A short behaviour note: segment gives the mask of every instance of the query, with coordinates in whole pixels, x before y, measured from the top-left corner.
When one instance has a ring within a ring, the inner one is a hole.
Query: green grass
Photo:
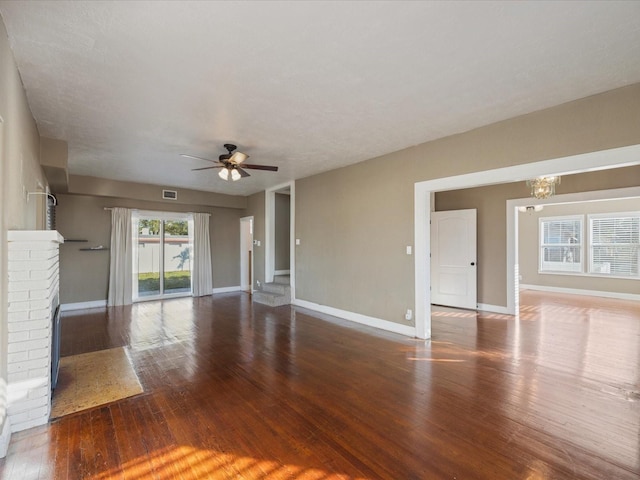
[[[177,289],[189,289],[191,285],[191,271],[173,271],[171,272],[165,272],[164,285],[165,291]],[[141,293],[159,291],[160,288],[159,273],[155,272],[156,273],[142,273],[138,274],[138,291]]]

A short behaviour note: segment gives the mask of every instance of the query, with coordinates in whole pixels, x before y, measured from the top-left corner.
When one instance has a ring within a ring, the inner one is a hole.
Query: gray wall
[[[521,283],[540,286],[567,288],[609,292],[636,294],[640,293],[640,280],[557,274],[538,274],[539,254],[538,242],[539,236],[539,218],[546,217],[584,214],[586,224],[588,214],[640,211],[640,198],[631,199],[591,202],[556,205],[545,206],[544,210],[539,212],[523,213],[519,214],[519,270],[522,277]],[[585,253],[588,252],[585,237]],[[586,255],[584,261],[589,262]]]
[[[90,246],[101,245],[109,247],[110,243],[111,217],[109,211],[105,211],[104,207],[120,206],[144,210],[211,213],[210,226],[212,257],[213,283],[214,288],[236,286],[240,285],[239,260],[239,249],[240,235],[239,220],[245,210],[239,209],[183,205],[164,202],[154,202],[117,198],[58,194],[59,205],[57,209],[57,229],[65,239],[86,239],[89,243],[78,243],[68,242],[62,245],[60,251],[60,287],[61,303],[75,303],[107,299],[109,268],[109,251],[89,252],[78,250]]]
[[[343,168],[296,181],[296,238],[301,238],[301,245],[296,248],[296,295],[300,299],[404,324],[404,311],[415,306],[413,257],[405,254],[405,246],[414,244],[414,186],[416,182],[624,146],[640,144],[640,84],[612,91],[434,141]],[[506,288],[495,294],[487,292],[485,284],[480,302],[506,306]],[[485,283],[506,284],[506,268],[481,280]],[[496,238],[507,235],[503,229],[496,233]],[[520,189],[516,197],[527,196]],[[500,213],[504,216],[505,206],[500,205]],[[631,180],[638,184],[637,176]]]
[[[7,312],[8,308],[7,291],[7,230],[27,230],[43,228],[42,219],[37,217],[44,204],[44,196],[31,197],[28,202],[22,190],[35,191],[44,189],[47,184],[39,164],[39,133],[27,102],[26,95],[10,47],[4,24],[0,18],[0,273],[0,350],[0,433],[4,427],[6,418],[7,348]]]
[[[275,270],[290,270],[290,194],[275,193]]]

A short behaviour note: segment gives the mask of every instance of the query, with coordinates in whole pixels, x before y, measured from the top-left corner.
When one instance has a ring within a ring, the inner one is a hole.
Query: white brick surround
[[[64,239],[55,231],[9,231],[8,236],[8,347],[8,414],[11,426],[11,432],[15,432],[47,423],[49,418],[51,403],[51,356],[52,334],[52,313],[58,301],[59,281],[59,245]]]

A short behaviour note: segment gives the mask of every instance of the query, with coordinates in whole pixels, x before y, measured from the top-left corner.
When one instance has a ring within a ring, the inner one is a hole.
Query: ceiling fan
[[[230,144],[223,144],[228,153],[220,155],[218,161],[196,156],[184,154],[180,156],[192,158],[220,164],[217,165],[193,169],[191,171],[203,170],[207,169],[220,168],[219,177],[227,181],[231,178],[232,181],[236,181],[243,177],[251,176],[245,169],[250,169],[272,171],[278,171],[278,167],[243,163],[249,156],[236,150],[236,145]]]

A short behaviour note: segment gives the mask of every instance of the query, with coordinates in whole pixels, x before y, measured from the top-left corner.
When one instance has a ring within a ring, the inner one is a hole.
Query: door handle
[[[475,266],[475,262],[471,262],[471,266]]]

